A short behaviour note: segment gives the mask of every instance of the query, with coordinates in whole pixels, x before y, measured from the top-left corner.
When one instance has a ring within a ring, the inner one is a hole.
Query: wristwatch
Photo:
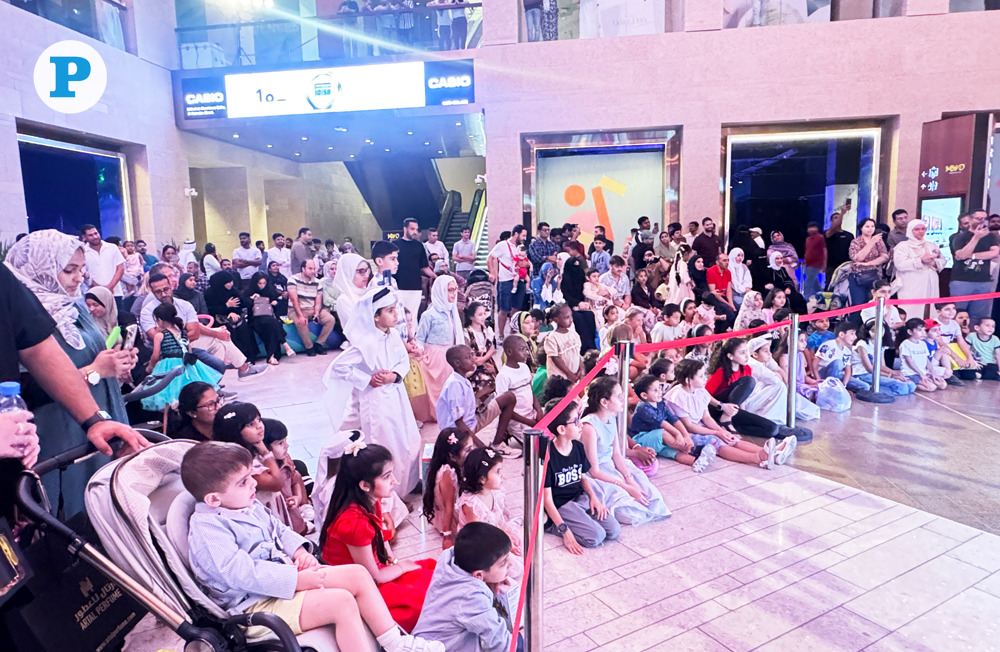
[[[85,373],[84,376],[88,383],[92,386],[96,386],[100,382],[101,378],[101,374],[92,368]]]
[[[103,410],[99,410],[93,415],[81,423],[80,425],[84,432],[86,432],[97,423],[103,421],[112,421],[113,419],[109,413]]]
[[[555,533],[560,536],[564,536],[569,529],[566,523],[558,524],[554,529]]]

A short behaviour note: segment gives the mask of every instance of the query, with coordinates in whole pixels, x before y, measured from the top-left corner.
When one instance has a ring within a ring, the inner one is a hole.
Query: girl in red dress
[[[395,528],[391,521],[384,518],[381,509],[381,499],[391,497],[397,482],[393,473],[394,464],[390,451],[379,445],[366,445],[362,438],[349,444],[341,460],[320,542],[322,559],[330,565],[359,564],[365,567],[373,577],[395,621],[407,632],[412,631],[419,617],[436,563],[430,559],[418,561],[398,560],[392,553],[389,542],[395,535]]]

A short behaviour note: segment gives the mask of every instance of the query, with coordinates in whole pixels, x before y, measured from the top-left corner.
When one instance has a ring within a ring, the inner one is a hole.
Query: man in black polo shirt
[[[990,263],[1000,255],[1000,245],[995,234],[989,232],[986,210],[974,210],[968,217],[970,222],[968,230],[961,230],[948,239],[954,260],[949,287],[951,296],[971,295],[993,292],[995,287],[990,277]],[[968,310],[971,325],[976,326],[981,319],[991,317],[992,299],[956,303],[957,310]],[[963,215],[960,219],[960,223],[967,217]]]
[[[842,229],[843,217],[842,212],[834,212],[831,216],[831,226],[825,233],[827,252],[827,279],[832,278],[835,271],[840,265],[850,260],[849,252],[851,243],[854,239],[854,235]]]
[[[398,287],[401,300],[405,307],[410,310],[415,319],[418,315],[422,294],[422,278],[437,279],[429,265],[425,248],[419,237],[420,228],[416,219],[411,217],[403,220],[403,233],[401,238],[395,242],[399,250],[398,255],[399,268],[394,277]]]

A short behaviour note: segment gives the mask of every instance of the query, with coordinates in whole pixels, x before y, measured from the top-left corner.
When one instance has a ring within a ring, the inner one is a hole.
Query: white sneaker
[[[776,448],[776,443],[773,438],[766,441],[763,447],[768,456],[766,460],[760,461],[759,466],[769,470],[773,469],[775,460]]]
[[[268,368],[267,364],[250,364],[245,371],[238,372],[238,379],[242,380],[255,375],[263,374]]]
[[[399,646],[393,652],[446,652],[446,648],[442,642],[428,640],[404,634],[401,638]]]
[[[696,473],[701,473],[707,469],[715,459],[717,454],[715,448],[710,445],[705,445],[692,466],[692,470]]]
[[[775,453],[775,464],[779,465],[783,465],[794,452],[797,446],[797,440],[795,436],[789,436],[784,439],[776,446]],[[773,439],[769,441],[774,441]]]

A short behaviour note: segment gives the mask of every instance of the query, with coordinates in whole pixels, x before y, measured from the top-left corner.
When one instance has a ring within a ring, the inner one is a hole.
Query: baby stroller
[[[65,540],[71,553],[107,576],[180,637],[186,651],[277,650],[289,652],[311,649],[321,652],[340,652],[331,627],[312,630],[296,638],[285,623],[273,615],[257,613],[229,616],[200,590],[188,566],[187,534],[189,517],[194,510],[195,499],[184,490],[180,477],[180,462],[194,441],[166,439],[156,432],[140,431],[156,444],[103,466],[91,479],[84,494],[87,512],[108,557],[48,512],[38,476],[64,468],[94,453],[93,445],[87,444],[40,463],[32,470],[23,472],[18,485],[18,502],[25,514],[47,534]],[[250,625],[267,627],[274,635],[249,641],[243,632]]]
[[[466,305],[476,302],[484,305],[487,309],[488,319],[495,324],[496,306],[496,285],[490,281],[486,273],[481,270],[475,270],[470,274],[465,291]]]

